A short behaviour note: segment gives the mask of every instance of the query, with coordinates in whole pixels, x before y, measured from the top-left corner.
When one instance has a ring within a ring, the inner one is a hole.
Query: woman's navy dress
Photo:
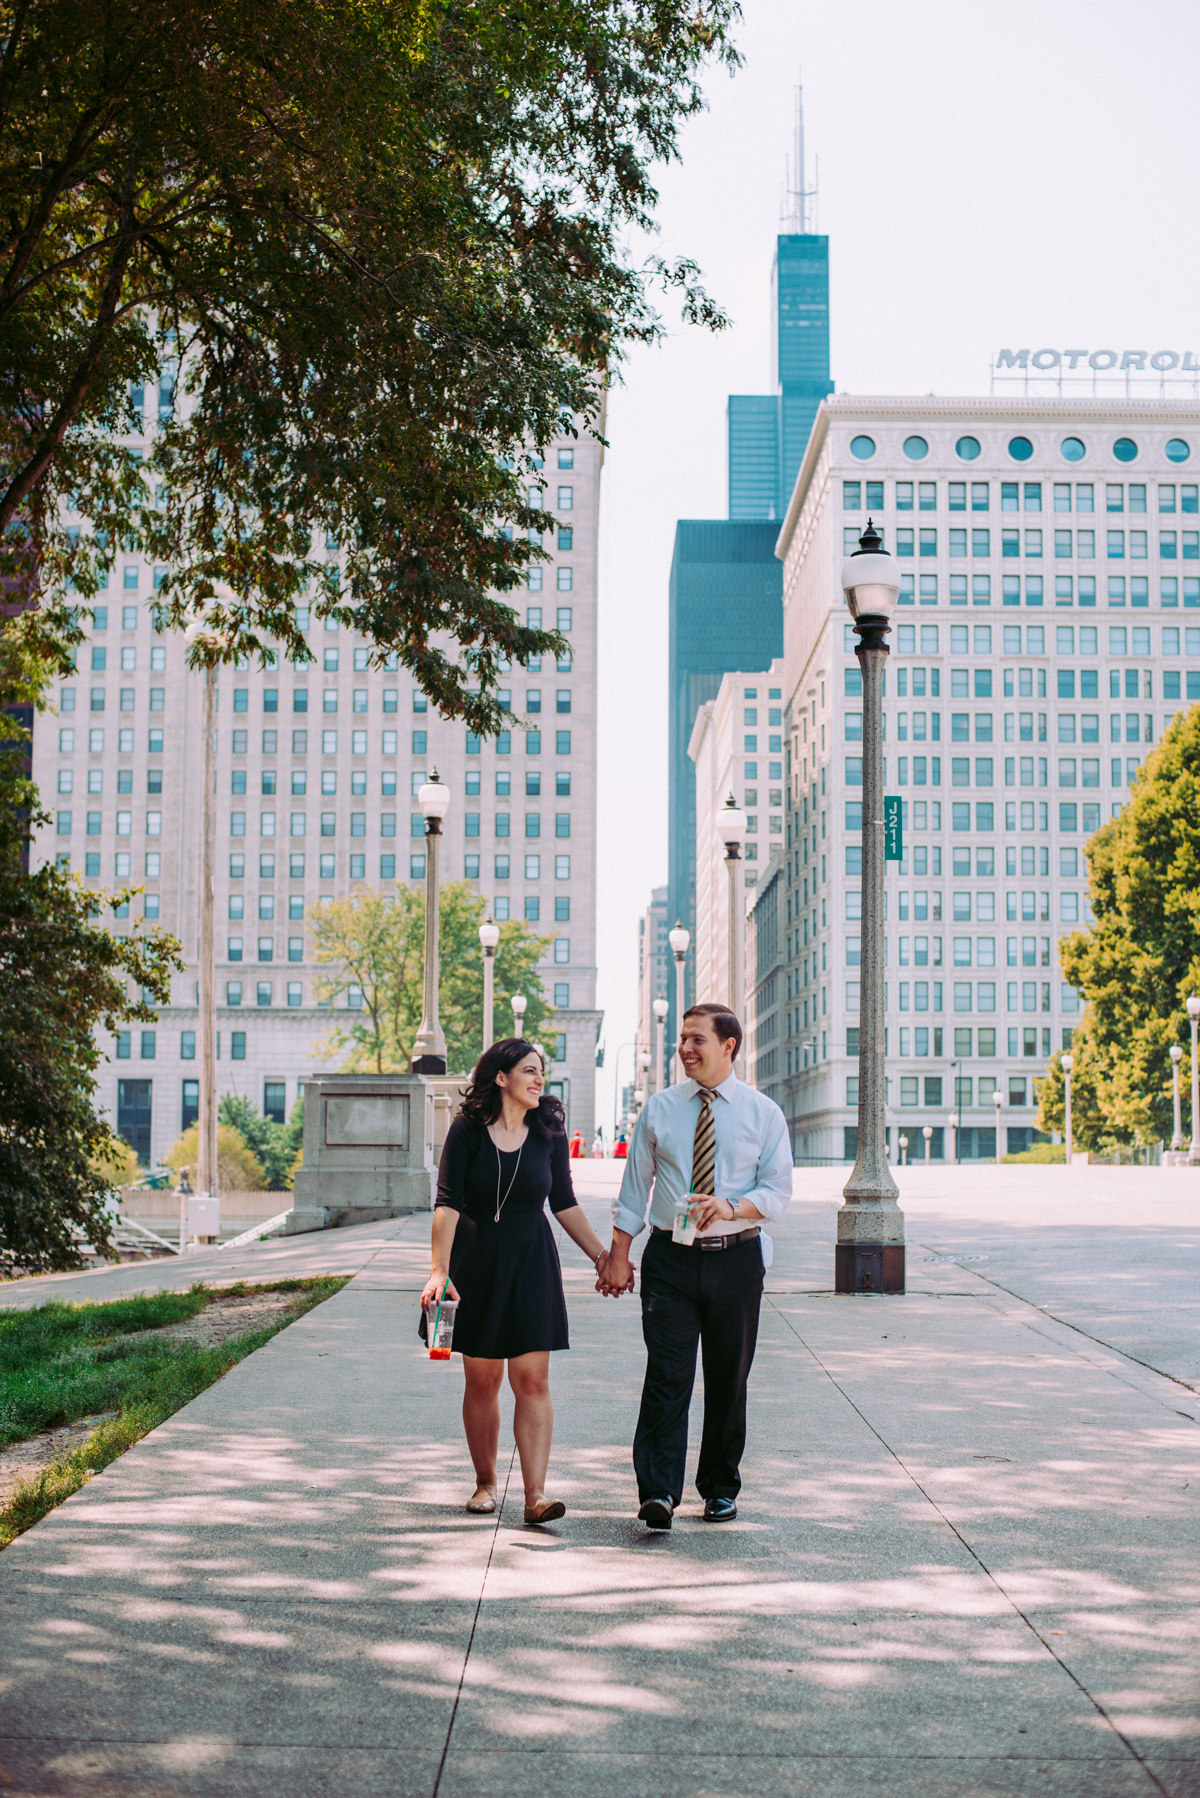
[[[561,1132],[546,1136],[532,1123],[518,1160],[518,1151],[498,1151],[483,1125],[460,1115],[450,1124],[440,1162],[436,1204],[459,1211],[449,1275],[460,1297],[452,1349],[470,1356],[506,1359],[534,1351],[568,1349],[568,1325],[559,1256],[544,1201],[557,1213],[576,1205],[570,1177],[567,1137]],[[498,1176],[502,1211],[496,1222]]]

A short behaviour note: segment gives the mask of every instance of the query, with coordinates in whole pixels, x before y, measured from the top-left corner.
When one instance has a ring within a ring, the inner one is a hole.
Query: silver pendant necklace
[[[496,1206],[494,1217],[494,1222],[499,1223],[502,1210],[513,1188],[519,1169],[524,1142],[520,1146],[517,1152],[517,1159],[513,1174],[502,1199],[500,1195],[500,1189],[502,1174],[501,1154],[498,1146],[493,1139],[493,1144],[497,1157],[497,1173]]]

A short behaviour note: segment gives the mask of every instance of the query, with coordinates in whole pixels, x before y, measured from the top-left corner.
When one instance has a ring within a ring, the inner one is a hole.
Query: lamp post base
[[[446,1057],[433,1054],[421,1054],[413,1059],[411,1066],[411,1073],[425,1075],[444,1075],[448,1072]]]
[[[835,1293],[840,1294],[905,1294],[905,1247],[903,1243],[860,1242],[842,1242],[835,1245]]]

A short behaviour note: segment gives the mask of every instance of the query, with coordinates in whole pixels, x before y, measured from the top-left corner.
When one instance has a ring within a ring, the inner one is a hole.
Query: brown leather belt
[[[722,1233],[710,1237],[699,1232],[691,1245],[674,1244],[679,1247],[692,1248],[707,1252],[717,1252],[753,1240],[760,1235],[760,1227],[756,1226],[736,1233]],[[674,1240],[672,1231],[659,1226],[651,1225],[652,1233]]]

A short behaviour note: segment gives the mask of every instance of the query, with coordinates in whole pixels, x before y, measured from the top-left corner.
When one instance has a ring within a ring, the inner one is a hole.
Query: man
[[[703,1432],[696,1480],[707,1522],[735,1519],[746,1430],[746,1387],[756,1343],[764,1270],[760,1223],[783,1214],[792,1196],[792,1160],[786,1120],[774,1101],[738,1081],[732,1066],[744,1036],[738,1019],[723,1005],[703,1002],[684,1014],[679,1052],[688,1080],[652,1095],[638,1120],[614,1213],[613,1247],[602,1281],[608,1294],[632,1289],[629,1247],[650,1216],[651,1234],[640,1263],[643,1328],[648,1360],[633,1453],[639,1492],[639,1518],[652,1529],[669,1529],[681,1500],[686,1468],[688,1411],[694,1384],[698,1345],[702,1353],[705,1397]],[[687,1200],[698,1231],[691,1247],[672,1240],[676,1200]]]

